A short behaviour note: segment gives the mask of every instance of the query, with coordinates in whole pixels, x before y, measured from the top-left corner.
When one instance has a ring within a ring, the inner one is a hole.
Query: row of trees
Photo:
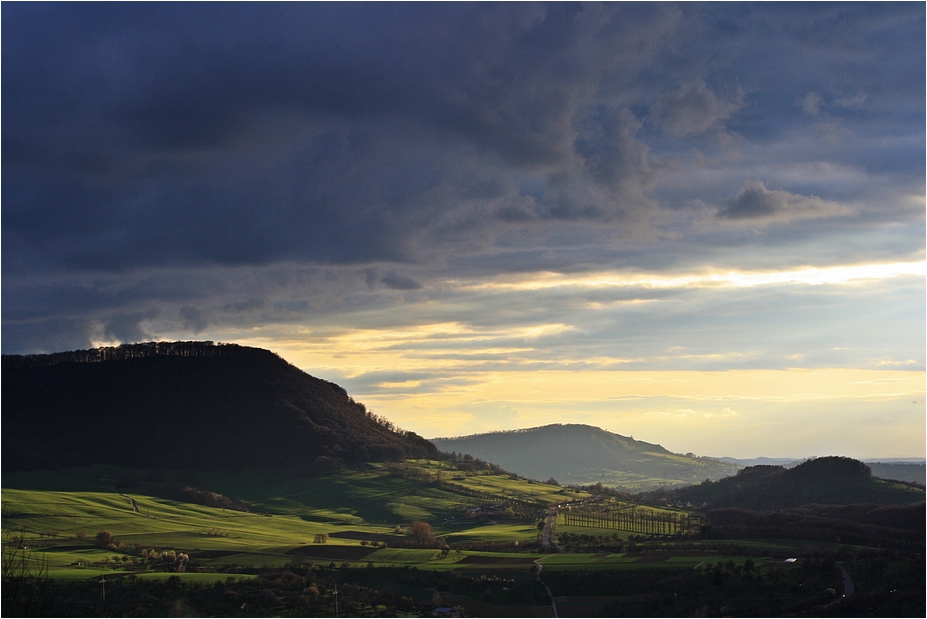
[[[539,502],[528,499],[504,496],[497,493],[482,491],[458,484],[441,480],[438,484],[440,488],[459,494],[495,503],[509,504],[535,508],[540,507],[546,507],[546,505]]]
[[[235,344],[215,343],[211,341],[180,341],[176,342],[150,342],[63,352],[51,354],[5,355],[3,359],[4,366],[15,367],[39,367],[68,362],[77,363],[94,363],[106,361],[134,359],[161,356],[190,357],[233,357],[251,353],[254,349]]]
[[[656,511],[632,506],[609,510],[582,508],[574,508],[563,511],[565,525],[621,530],[654,535],[674,535],[687,533],[700,526],[702,522],[698,515],[694,515],[688,512]]]
[[[207,506],[244,512],[248,512],[249,508],[247,504],[240,500],[234,501],[228,497],[218,493],[202,490],[186,485],[175,491],[174,495],[180,500],[190,503]]]

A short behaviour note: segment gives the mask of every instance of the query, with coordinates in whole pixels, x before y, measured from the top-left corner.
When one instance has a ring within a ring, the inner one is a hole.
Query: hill
[[[735,508],[757,510],[776,510],[816,504],[837,505],[857,504],[906,505],[925,501],[924,487],[874,478],[870,468],[860,461],[843,457],[826,457],[808,460],[792,468],[769,465],[762,465],[745,468],[732,477],[715,481],[707,481],[698,485],[661,493],[674,502],[688,502],[713,508]]]
[[[874,476],[884,479],[913,482],[922,485],[927,484],[927,473],[925,465],[923,462],[916,463],[912,462],[867,462]]]
[[[431,440],[441,451],[467,454],[491,462],[530,478],[545,480],[552,477],[563,483],[600,483],[630,490],[655,488],[667,484],[692,484],[708,479],[716,479],[735,474],[739,467],[715,459],[675,454],[658,445],[636,440],[591,426],[579,424],[556,424],[541,427],[452,438],[437,438]]]
[[[747,459],[727,457],[720,457],[719,460],[745,467],[761,465],[778,465],[788,467],[798,464],[801,460],[800,458],[780,458],[760,457]]]
[[[2,465],[6,471],[104,464],[140,468],[195,469],[229,469],[283,467],[321,473],[337,468],[342,462],[397,460],[412,457],[435,457],[435,446],[411,432],[397,432],[390,423],[368,412],[362,404],[353,401],[342,387],[304,373],[270,351],[234,345],[215,345],[209,342],[161,342],[44,355],[2,356]]]
[[[745,468],[733,477],[673,491],[651,494],[657,502],[669,501],[697,505],[703,509],[710,523],[703,532],[707,537],[717,539],[776,539],[815,540],[875,547],[907,549],[923,553],[925,507],[923,486],[873,478],[870,468],[860,461],[843,457],[825,457],[805,461],[791,468],[771,465],[762,465]]]
[[[922,460],[896,459],[888,460],[863,460],[869,467],[873,476],[883,479],[901,481],[914,482],[924,486],[927,481],[927,474],[925,474],[925,464]],[[794,458],[777,458],[761,457],[749,459],[741,459],[721,456],[720,460],[738,465],[742,467],[747,467],[759,465],[779,465],[790,468],[798,465],[806,459]]]

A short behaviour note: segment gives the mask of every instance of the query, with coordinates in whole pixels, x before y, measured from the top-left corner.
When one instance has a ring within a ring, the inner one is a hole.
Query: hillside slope
[[[657,487],[664,483],[689,484],[732,475],[738,470],[738,466],[712,459],[673,454],[661,446],[636,440],[591,426],[579,424],[556,424],[531,429],[483,434],[454,438],[431,439],[439,450],[467,454],[499,465],[518,474],[541,480],[553,477],[562,483],[596,483],[635,489]]]
[[[435,456],[435,447],[414,433],[399,433],[355,403],[341,387],[306,374],[269,351],[247,347],[196,342],[138,344],[50,355],[10,356],[2,357],[2,466],[7,470],[16,470],[99,464],[177,469],[230,469],[252,467],[284,467],[323,471],[338,461],[370,461]]]

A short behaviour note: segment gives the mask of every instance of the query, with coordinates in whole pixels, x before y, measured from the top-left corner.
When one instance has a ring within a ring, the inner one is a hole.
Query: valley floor
[[[445,463],[410,461],[401,465],[374,465],[322,478],[293,478],[280,471],[248,474],[136,471],[108,467],[5,475],[3,494],[3,615],[118,616],[431,616],[435,611],[468,616],[553,616],[555,605],[559,616],[924,616],[924,556],[922,546],[883,548],[809,539],[710,539],[695,530],[656,535],[618,529],[625,520],[602,518],[605,528],[567,524],[566,510],[635,511],[639,523],[698,523],[701,516],[674,508],[625,504],[572,489],[535,483],[492,472],[452,469]],[[539,543],[549,505],[560,511],[549,550]],[[216,505],[203,505],[164,496],[177,492]]]

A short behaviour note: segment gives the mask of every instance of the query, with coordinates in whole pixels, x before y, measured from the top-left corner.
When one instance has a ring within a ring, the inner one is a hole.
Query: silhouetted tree
[[[416,521],[411,524],[410,535],[417,545],[424,547],[434,546],[435,542],[435,538],[429,524],[421,521]]]
[[[109,547],[113,542],[113,537],[112,533],[106,530],[104,530],[97,533],[95,539],[96,544],[100,547],[105,549]]]

